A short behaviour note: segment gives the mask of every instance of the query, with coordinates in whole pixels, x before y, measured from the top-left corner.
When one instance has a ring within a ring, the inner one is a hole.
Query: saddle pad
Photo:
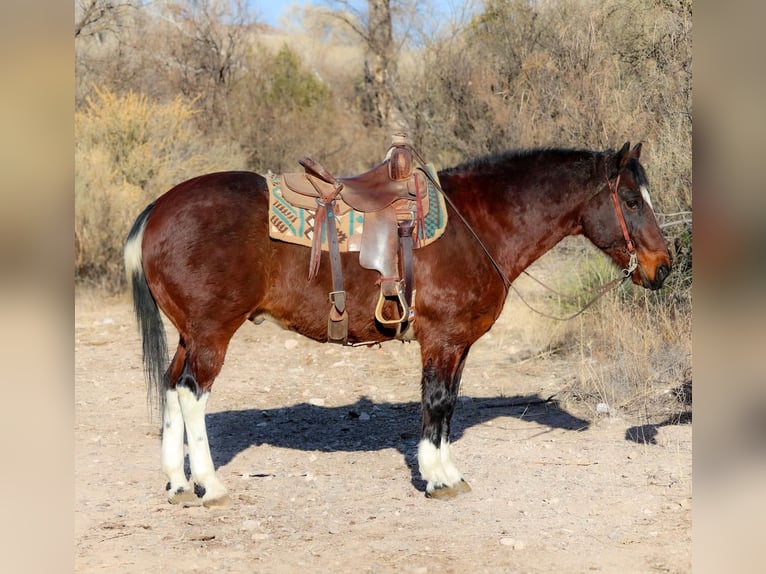
[[[270,238],[310,247],[313,239],[315,210],[296,207],[284,199],[282,188],[283,183],[281,175],[269,173],[266,177],[270,194],[269,232]],[[446,228],[447,214],[444,198],[428,179],[427,185],[429,208],[424,220],[424,237],[419,233],[420,240],[418,247],[428,245],[440,237]],[[338,233],[340,251],[359,251],[364,227],[364,213],[351,209],[336,216],[336,226]],[[438,181],[435,168],[430,163],[427,167],[430,174]],[[328,246],[326,237],[322,237],[322,249],[328,251]]]

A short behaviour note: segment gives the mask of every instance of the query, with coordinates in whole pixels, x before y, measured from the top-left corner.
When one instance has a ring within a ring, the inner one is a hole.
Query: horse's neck
[[[543,191],[543,186],[532,185],[524,189],[512,188],[506,193],[499,191],[479,194],[471,200],[474,204],[472,211],[484,215],[485,222],[477,222],[479,229],[475,230],[479,236],[485,238],[484,242],[489,251],[512,281],[525,269],[566,237],[580,232],[579,223],[580,213],[589,193],[585,184],[579,191],[562,192],[559,197],[552,197]]]

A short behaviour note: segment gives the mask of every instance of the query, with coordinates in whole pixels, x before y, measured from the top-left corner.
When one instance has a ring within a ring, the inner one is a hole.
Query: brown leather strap
[[[412,299],[414,278],[413,267],[413,236],[414,220],[400,222],[398,226],[398,231],[400,243],[402,266],[402,272],[405,288],[404,294],[408,309],[412,312]]]
[[[299,164],[303,166],[307,172],[328,183],[335,185],[336,183],[336,178],[329,173],[329,171],[320,164],[308,156],[304,156],[299,159]]]
[[[308,281],[312,280],[318,273],[321,257],[322,234],[325,227],[325,222],[329,222],[327,217],[330,210],[335,217],[335,200],[343,187],[342,183],[335,182],[331,193],[325,193],[322,189],[315,181],[312,175],[307,174],[306,178],[316,190],[320,197],[316,199],[317,207],[315,214],[314,233],[312,241]],[[337,248],[338,241],[334,218],[332,221],[332,232],[328,229],[327,233],[328,241],[328,247],[331,247],[333,239]]]
[[[419,175],[416,174],[415,179],[416,203],[416,213],[418,234],[414,237],[415,245],[420,245],[420,240],[426,238],[425,221],[425,217],[423,203],[423,194],[424,192],[421,185],[421,181]],[[426,192],[427,194],[427,183],[426,185]]]
[[[321,254],[322,235],[325,227],[326,209],[324,205],[319,205],[315,211],[314,220],[314,226],[311,246],[308,279],[310,281],[316,277],[320,266]]]
[[[343,287],[343,280],[339,248],[339,243],[335,220],[335,215],[332,204],[326,207],[326,225],[333,285],[333,292],[337,294],[344,292]],[[345,295],[341,297],[337,297],[337,301],[333,301],[334,306],[341,315],[345,309]]]
[[[607,178],[607,180],[610,190],[611,197],[613,201],[620,226],[627,246],[628,252],[632,254],[635,250],[635,248],[629,234],[619,200],[617,193],[620,180],[620,176],[619,173],[613,187],[611,183]]]

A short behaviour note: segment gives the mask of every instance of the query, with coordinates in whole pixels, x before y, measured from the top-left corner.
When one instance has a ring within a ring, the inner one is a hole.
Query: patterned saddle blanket
[[[285,175],[291,175],[303,177],[303,173],[295,174],[269,174],[267,178],[270,195],[269,234],[274,239],[310,247],[314,238],[316,208],[302,207],[295,205],[295,195],[285,183]],[[417,229],[413,235],[417,238],[415,248],[426,246],[441,237],[447,225],[447,214],[445,202],[443,197],[428,178],[423,178],[426,182],[427,191],[423,199],[423,211],[422,228]],[[364,231],[365,213],[354,209],[341,198],[337,199],[336,225],[340,251],[360,251]],[[325,227],[318,231],[323,234],[321,244],[324,251],[329,250]],[[436,170],[429,164],[426,168],[438,183]],[[310,200],[305,205],[312,205]]]

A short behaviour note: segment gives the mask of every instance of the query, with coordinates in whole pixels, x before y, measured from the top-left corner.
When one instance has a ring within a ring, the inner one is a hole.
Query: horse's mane
[[[515,163],[522,167],[525,162],[537,159],[548,159],[555,163],[565,160],[591,160],[599,157],[604,158],[615,153],[615,150],[611,149],[600,151],[566,148],[539,147],[533,148],[509,150],[497,153],[484,155],[474,159],[468,160],[452,167],[444,169],[442,173],[446,175],[463,173],[478,170],[492,172],[493,168],[504,169]],[[628,167],[631,171],[638,185],[648,185],[646,174],[638,161],[631,159],[628,163]]]
[[[469,171],[477,169],[485,169],[495,167],[503,167],[510,163],[522,162],[526,160],[543,157],[553,159],[564,159],[578,157],[583,158],[600,154],[604,152],[597,152],[564,148],[539,147],[533,148],[509,150],[482,156],[463,162],[455,166],[445,169],[443,173],[451,173]]]

